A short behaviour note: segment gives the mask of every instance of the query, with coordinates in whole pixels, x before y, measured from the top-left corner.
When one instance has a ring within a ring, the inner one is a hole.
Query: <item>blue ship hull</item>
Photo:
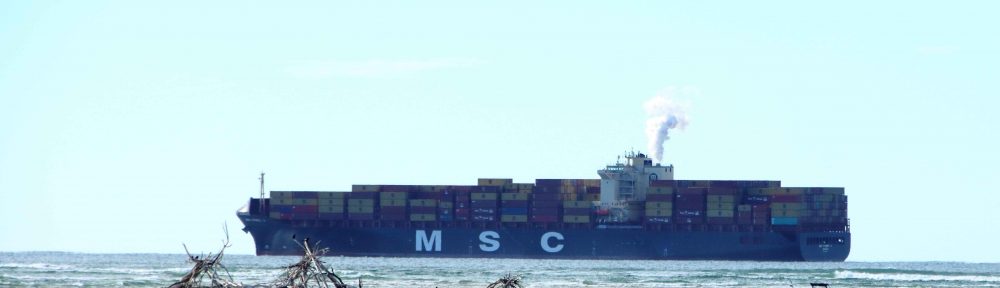
[[[306,238],[323,248],[329,248],[328,255],[397,257],[462,257],[572,259],[723,260],[786,261],[844,261],[849,254],[851,239],[849,232],[811,232],[760,230],[754,232],[752,227],[730,231],[715,230],[712,226],[672,226],[668,229],[655,230],[637,226],[614,226],[608,225],[564,227],[506,227],[502,225],[491,227],[456,227],[436,225],[419,226],[408,224],[392,227],[380,226],[377,222],[341,222],[279,220],[243,214],[239,218],[246,224],[244,230],[254,237],[257,255],[302,255],[302,250],[297,243]]]

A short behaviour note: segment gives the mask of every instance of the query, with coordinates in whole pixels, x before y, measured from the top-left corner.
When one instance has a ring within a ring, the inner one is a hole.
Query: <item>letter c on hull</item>
[[[560,251],[564,248],[564,244],[558,244],[554,246],[550,246],[549,241],[550,238],[555,238],[558,240],[564,240],[563,234],[556,232],[547,232],[541,236],[541,240],[540,243],[543,250],[549,253],[555,253]]]

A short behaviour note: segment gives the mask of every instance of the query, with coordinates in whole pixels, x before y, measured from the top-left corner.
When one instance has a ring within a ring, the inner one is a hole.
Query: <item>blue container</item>
[[[771,222],[772,225],[798,225],[798,220],[800,220],[796,217],[772,217]]]

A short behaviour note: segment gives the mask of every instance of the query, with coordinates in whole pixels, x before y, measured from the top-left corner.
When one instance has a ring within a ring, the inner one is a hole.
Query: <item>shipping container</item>
[[[502,215],[501,217],[501,221],[504,222],[527,222],[528,220],[528,216],[526,215]]]
[[[376,192],[380,191],[380,185],[352,185],[352,192]]]
[[[771,224],[774,225],[798,225],[798,218],[796,217],[772,217],[771,220]]]
[[[429,199],[410,199],[409,202],[410,207],[436,207],[437,205],[437,200]]]
[[[666,209],[646,209],[644,215],[647,216],[672,216],[672,210]]]
[[[652,216],[648,216],[647,214],[647,216],[643,218],[645,223],[671,223],[672,221],[672,217]]]
[[[589,208],[593,207],[593,202],[587,201],[564,201],[562,205],[563,205],[564,208]]]
[[[512,179],[504,178],[479,178],[478,181],[478,185],[481,186],[502,186],[514,183]]]
[[[348,219],[353,220],[374,220],[375,218],[374,214],[372,213],[349,213],[348,215]]]
[[[569,215],[565,215],[564,217],[563,215],[563,222],[566,223],[590,223],[590,216]]]
[[[494,201],[498,199],[498,193],[488,193],[480,192],[478,193],[472,193],[471,195],[471,199],[475,201],[476,200],[494,200]]]
[[[563,214],[566,215],[589,215],[592,213],[593,209],[591,208],[563,208]]]
[[[529,193],[502,193],[501,196],[501,200],[528,200],[530,195],[532,194]]]
[[[559,216],[555,215],[531,215],[529,218],[531,222],[544,222],[548,223],[553,222],[557,222]]]
[[[434,214],[410,214],[410,221],[436,221],[436,215]]]

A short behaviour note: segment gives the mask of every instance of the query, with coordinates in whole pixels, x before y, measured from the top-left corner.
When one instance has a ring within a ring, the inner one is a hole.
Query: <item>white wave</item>
[[[890,281],[951,281],[974,282],[1000,282],[1000,276],[968,275],[946,275],[926,274],[904,273],[877,273],[850,271],[841,271],[839,270],[835,272],[835,278],[844,279],[864,279]]]

